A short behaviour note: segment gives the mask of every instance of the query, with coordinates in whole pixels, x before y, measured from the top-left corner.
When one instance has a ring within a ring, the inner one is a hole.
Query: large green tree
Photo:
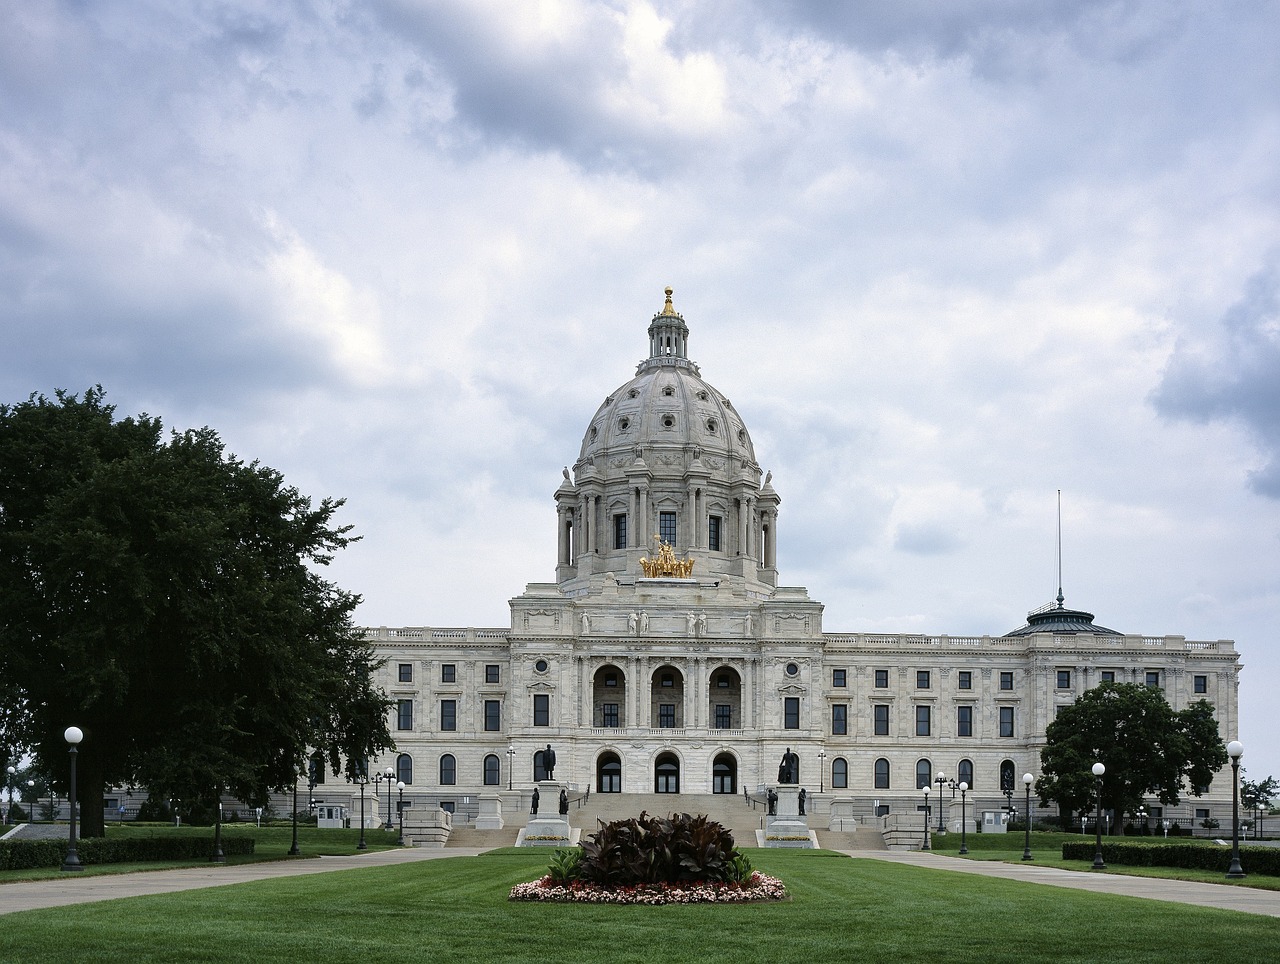
[[[98,387],[80,397],[64,392],[0,408],[0,692],[13,702],[0,715],[0,744],[31,749],[64,790],[70,764],[62,731],[71,724],[85,731],[77,762],[85,834],[101,833],[103,789],[110,784],[144,785],[153,793],[212,803],[223,790],[253,805],[293,782],[309,749],[322,748],[335,770],[389,746],[385,695],[372,686],[372,656],[350,621],[359,599],[316,574],[353,537],[333,520],[342,501],[325,499],[316,507],[268,466],[236,460],[210,428],[165,435],[158,418],[118,418]]]
[[[1154,796],[1166,805],[1177,805],[1184,790],[1198,797],[1228,760],[1210,704],[1200,699],[1181,711],[1173,711],[1160,689],[1137,684],[1105,682],[1083,694],[1073,705],[1063,707],[1046,729],[1046,745],[1041,756],[1041,775],[1035,787],[1043,803],[1056,802],[1064,819],[1072,812],[1091,812],[1096,806],[1096,783],[1090,768],[1100,761],[1106,767],[1102,793],[1103,807],[1121,815],[1136,811],[1146,797]]]

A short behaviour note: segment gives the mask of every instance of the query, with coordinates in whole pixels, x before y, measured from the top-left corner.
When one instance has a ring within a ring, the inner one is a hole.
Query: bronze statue
[[[549,781],[554,779],[554,770],[556,762],[556,755],[550,744],[547,744],[543,756],[543,768],[545,772],[545,779]]]
[[[531,810],[530,812],[532,816],[537,816],[539,807],[539,800],[540,796],[538,788],[535,787],[532,795]]]
[[[559,802],[559,813],[562,815],[567,815],[569,810],[569,804],[566,790],[562,788],[560,793]]]
[[[777,793],[773,788],[768,788],[766,795],[767,807],[767,815],[772,816],[776,816]]]
[[[799,783],[799,757],[788,746],[780,762],[778,777],[778,783],[792,785]]]
[[[801,788],[798,798],[799,812],[798,810],[800,816],[806,816],[806,801],[807,793],[806,789]]]

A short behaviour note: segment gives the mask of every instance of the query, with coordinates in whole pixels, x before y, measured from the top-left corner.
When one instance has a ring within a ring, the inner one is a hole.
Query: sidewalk
[[[407,848],[379,851],[356,855],[265,862],[231,866],[211,864],[199,867],[134,873],[87,876],[71,873],[46,880],[0,884],[0,915],[25,910],[47,908],[144,895],[162,894],[292,876],[374,867],[447,857],[474,856],[487,849],[452,848],[448,849]]]
[[[1032,860],[1021,864],[971,860],[928,852],[908,851],[845,851],[850,857],[882,860],[925,868],[996,877],[1030,883],[1174,902],[1276,917],[1280,917],[1280,891],[1262,890],[1240,886],[1067,870],[1036,865]]]

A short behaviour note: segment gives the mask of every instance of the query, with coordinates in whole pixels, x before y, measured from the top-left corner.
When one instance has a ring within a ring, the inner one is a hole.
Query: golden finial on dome
[[[675,315],[676,313],[674,309],[672,299],[673,289],[670,285],[665,288],[665,303],[661,314],[666,315]]]

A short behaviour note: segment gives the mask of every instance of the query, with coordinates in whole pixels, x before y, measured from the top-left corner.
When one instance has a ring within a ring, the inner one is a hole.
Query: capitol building
[[[964,636],[868,633],[824,627],[822,603],[785,581],[777,566],[785,475],[763,474],[748,427],[736,407],[707,380],[690,354],[690,329],[667,291],[666,302],[647,327],[647,351],[631,377],[606,395],[585,428],[580,449],[553,495],[554,581],[530,583],[511,603],[508,627],[378,627],[363,631],[382,663],[378,682],[391,698],[394,751],[371,763],[371,771],[393,770],[415,807],[441,807],[465,818],[480,797],[501,797],[503,811],[523,813],[534,784],[546,778],[544,748],[555,747],[555,779],[581,794],[671,794],[670,810],[687,809],[678,796],[755,793],[777,780],[779,759],[791,747],[817,817],[842,800],[856,819],[917,809],[924,785],[941,790],[938,777],[969,784],[969,801],[980,811],[1023,801],[1022,774],[1038,775],[1045,728],[1059,709],[1105,679],[1160,687],[1175,711],[1203,698],[1214,705],[1224,741],[1237,737],[1239,658],[1232,641],[1123,633],[1094,624],[1092,614],[1055,604],[1029,614],[1026,625],[1005,635]],[[1230,821],[1230,770],[1201,798],[1186,796],[1178,808],[1147,807],[1153,819]]]

